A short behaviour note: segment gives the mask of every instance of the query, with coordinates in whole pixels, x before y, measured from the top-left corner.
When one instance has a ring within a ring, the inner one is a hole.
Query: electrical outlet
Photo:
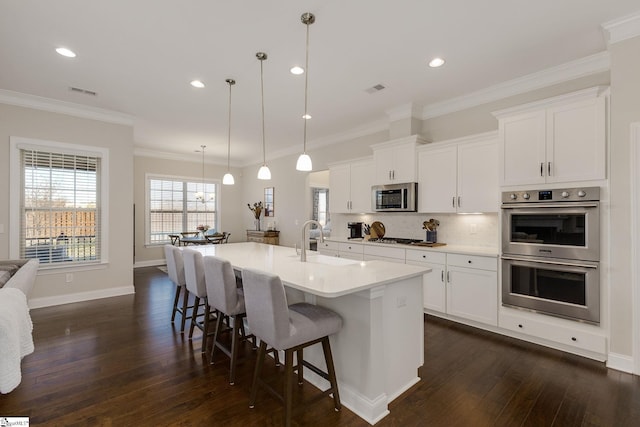
[[[470,234],[476,234],[477,232],[477,224],[473,223],[471,223],[470,226]]]
[[[73,274],[71,273],[67,273],[66,276],[66,283],[71,283],[73,280]]]

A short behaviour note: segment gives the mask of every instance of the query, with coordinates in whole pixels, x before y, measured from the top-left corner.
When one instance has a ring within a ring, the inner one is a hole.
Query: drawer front
[[[361,254],[363,253],[363,245],[361,244],[347,243],[340,243],[339,246],[339,251],[342,252]]]
[[[404,262],[405,258],[405,254],[406,250],[402,248],[378,246],[374,244],[364,246],[364,251],[365,255],[370,255],[382,257],[398,259]]]
[[[378,260],[390,262],[399,263],[404,264],[404,259],[386,257],[375,255],[365,254],[363,259],[366,261]]]
[[[318,242],[320,241],[317,242],[317,247],[318,251],[325,250],[338,251],[339,249],[340,244],[338,242],[330,241]]]
[[[407,262],[411,261],[418,262],[424,262],[442,264],[446,264],[446,253],[412,249],[406,249],[406,258]]]
[[[606,337],[600,335],[579,330],[555,324],[544,322],[509,314],[501,313],[499,320],[499,326],[503,328],[547,340],[593,352],[600,354],[606,354]]]
[[[493,257],[487,257],[470,255],[452,254],[447,254],[447,265],[462,267],[474,268],[479,269],[491,271],[497,271],[497,258]]]

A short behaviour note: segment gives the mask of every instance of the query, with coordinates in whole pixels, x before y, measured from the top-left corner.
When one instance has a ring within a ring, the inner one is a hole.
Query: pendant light
[[[310,156],[306,152],[307,128],[307,120],[310,118],[307,111],[308,103],[308,85],[309,63],[309,25],[315,23],[315,16],[311,13],[304,13],[301,17],[302,23],[306,25],[306,48],[305,71],[305,87],[304,110],[304,117],[303,152],[297,160],[296,169],[300,171],[312,171],[312,162]]]
[[[261,93],[261,102],[262,124],[262,134],[263,156],[263,163],[258,172],[257,178],[263,180],[271,180],[271,173],[266,163],[265,133],[265,126],[264,103],[264,95],[263,72],[263,61],[267,59],[267,53],[259,52],[255,54],[257,58],[260,62],[260,71]]]
[[[231,132],[231,91],[232,87],[236,82],[232,79],[227,79],[225,80],[229,87],[229,91],[228,126],[228,144],[227,167],[227,172],[223,177],[223,185],[234,185],[234,178],[230,170],[230,148],[231,136],[230,138]]]
[[[206,145],[201,145],[202,161],[202,190],[201,192],[199,191],[195,193],[195,199],[203,203],[207,203],[207,198],[205,192],[205,178],[204,169],[205,165],[204,158]],[[210,194],[208,199],[213,201],[213,194]]]

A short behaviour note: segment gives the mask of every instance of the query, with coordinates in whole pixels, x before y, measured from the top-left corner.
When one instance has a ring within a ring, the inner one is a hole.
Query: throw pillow
[[[0,288],[2,288],[8,281],[11,277],[11,273],[10,275],[9,271],[0,271]]]
[[[4,271],[8,271],[10,275],[11,276],[12,276],[17,272],[20,267],[18,265],[14,264],[2,264],[4,265],[0,265],[0,272]]]

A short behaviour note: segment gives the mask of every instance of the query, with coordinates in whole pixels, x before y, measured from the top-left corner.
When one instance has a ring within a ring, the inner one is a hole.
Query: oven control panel
[[[582,201],[599,201],[600,197],[600,187],[584,187],[580,188],[559,189],[545,190],[535,190],[513,191],[502,192],[502,204],[515,203],[542,202]]]

